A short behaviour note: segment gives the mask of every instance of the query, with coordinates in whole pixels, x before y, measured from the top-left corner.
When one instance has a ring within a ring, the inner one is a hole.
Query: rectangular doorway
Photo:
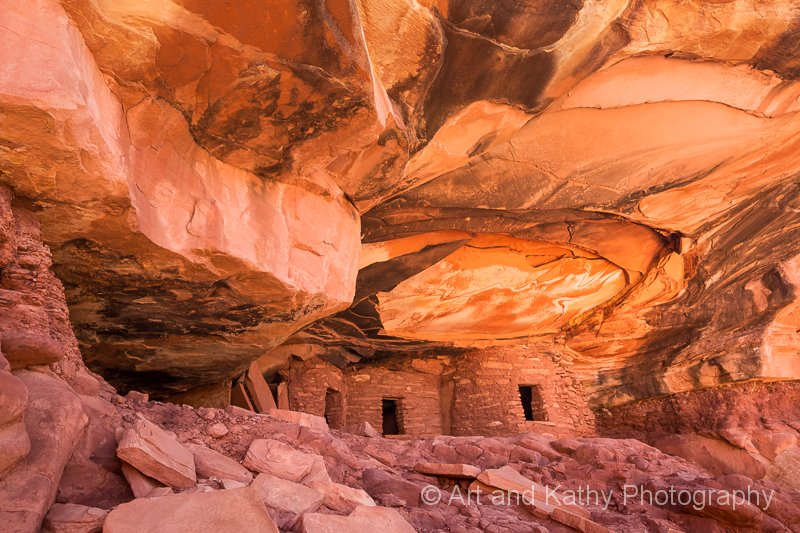
[[[539,385],[519,385],[519,391],[520,399],[522,404],[524,415],[526,421],[547,421],[546,411],[542,393],[542,387]]]
[[[399,400],[395,399],[382,399],[382,429],[383,435],[398,435],[402,434],[402,429],[399,414]]]
[[[326,390],[325,401],[325,407],[324,416],[330,428],[335,429],[341,429],[344,425],[344,418],[343,397],[340,391],[329,388]]]

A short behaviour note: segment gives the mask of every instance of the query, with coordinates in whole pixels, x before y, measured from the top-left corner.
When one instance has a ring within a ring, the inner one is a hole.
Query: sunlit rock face
[[[375,355],[456,353],[476,347],[548,342],[571,357],[593,402],[605,405],[739,381],[800,378],[796,310],[800,101],[796,1],[675,2],[670,0],[489,3],[483,0],[341,0],[220,3],[212,0],[38,0],[25,6],[0,1],[0,177],[23,206],[36,211],[67,294],[74,326],[86,360],[123,388],[132,385],[165,395],[228,379],[284,341],[344,364]],[[277,364],[290,352],[281,348],[265,358]]]
[[[424,271],[402,282],[389,292],[378,294],[378,311],[387,333],[399,337],[447,341],[457,335],[456,343],[524,338],[531,335],[556,333],[579,314],[606,302],[622,291],[626,285],[623,271],[606,260],[574,248],[560,247],[516,239],[485,235],[472,239],[455,252]]]
[[[124,383],[141,371],[150,376],[150,388],[183,388],[227,378],[301,326],[348,305],[352,298],[359,248],[359,222],[356,211],[333,180],[321,174],[301,175],[293,181],[271,181],[213,157],[197,143],[181,113],[156,95],[144,95],[136,102],[125,106],[109,88],[81,34],[59,4],[42,1],[33,6],[4,5],[3,73],[0,77],[0,128],[3,140],[2,177],[20,201],[37,207],[61,277],[69,292],[72,320],[88,361]]]

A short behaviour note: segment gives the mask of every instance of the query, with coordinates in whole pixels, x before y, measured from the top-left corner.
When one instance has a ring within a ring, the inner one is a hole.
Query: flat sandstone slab
[[[417,463],[414,468],[416,472],[424,474],[457,479],[476,479],[481,473],[481,469],[472,465],[464,464],[434,463]]]
[[[311,511],[315,511],[322,505],[324,496],[321,492],[298,483],[291,482],[269,474],[260,473],[251,485],[258,490],[265,506],[272,508],[278,511],[291,513],[295,515],[299,515]]]
[[[118,447],[117,454],[119,458],[134,467],[142,473],[174,488],[193,488],[196,483],[195,465],[192,453],[158,426],[139,415],[133,427],[125,431]]]
[[[273,418],[302,426],[328,431],[329,427],[324,417],[309,414],[303,412],[284,409],[269,409],[265,413]]]
[[[337,533],[354,532],[407,533],[415,533],[414,529],[396,510],[385,507],[377,507],[359,506],[348,516],[344,516],[316,513],[310,513],[303,515],[300,529],[300,533]]]
[[[155,498],[137,499],[119,506],[108,515],[103,529],[104,533],[196,533],[200,532],[227,533],[257,532],[262,533],[278,533],[278,528],[268,514],[262,503],[258,491],[250,487],[189,494],[172,495]]]
[[[270,439],[256,439],[251,444],[242,463],[247,468],[253,471],[268,474],[294,482],[299,482],[311,472],[315,459],[315,455],[301,452],[282,442]]]
[[[56,503],[50,509],[45,517],[42,530],[43,533],[98,533],[102,531],[104,521],[108,513],[106,510],[82,505]]]
[[[250,484],[253,479],[252,473],[236,461],[203,445],[191,443],[186,445],[193,455],[197,475],[202,478],[209,478],[214,477],[220,480],[231,480],[240,482],[246,485]]]

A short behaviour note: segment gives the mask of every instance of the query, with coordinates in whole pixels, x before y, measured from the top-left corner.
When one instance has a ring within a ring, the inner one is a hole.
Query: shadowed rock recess
[[[800,532],[800,0],[269,0],[0,0],[0,531],[12,533],[250,532],[657,533]]]

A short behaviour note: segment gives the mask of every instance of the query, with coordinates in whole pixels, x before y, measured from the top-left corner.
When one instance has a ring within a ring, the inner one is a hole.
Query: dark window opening
[[[519,385],[519,392],[525,418],[526,421],[546,421],[547,419],[541,386],[535,385]]]
[[[328,388],[325,397],[325,409],[324,416],[329,426],[334,429],[341,429],[344,425],[344,419],[342,393],[336,390]]]
[[[399,418],[399,401],[392,399],[382,399],[382,425],[383,435],[398,435],[402,433]]]

